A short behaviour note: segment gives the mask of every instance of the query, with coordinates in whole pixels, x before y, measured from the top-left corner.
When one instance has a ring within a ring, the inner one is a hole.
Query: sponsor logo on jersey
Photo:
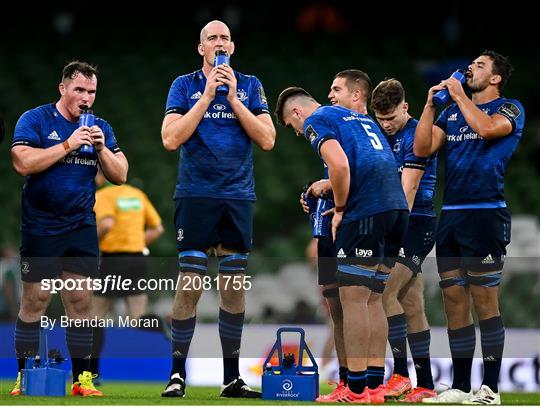
[[[263,89],[262,85],[258,88],[259,100],[260,104],[267,105],[267,99],[265,95],[264,89]]]
[[[306,139],[311,143],[309,144],[313,144],[316,139],[318,135],[318,134],[310,124],[306,129],[305,134]]]
[[[50,140],[55,140],[59,141],[62,139],[59,136],[56,131],[54,131],[50,133],[47,138]]]
[[[121,212],[134,211],[138,211],[142,210],[142,203],[140,199],[135,197],[119,197],[116,202],[117,207]]]
[[[237,119],[237,118],[234,112],[219,111],[215,112],[211,112],[207,111],[204,115],[204,119]]]
[[[213,107],[213,109],[218,111],[222,111],[226,109],[226,106],[222,104],[214,104]]]
[[[502,115],[512,120],[515,120],[521,113],[520,109],[514,104],[509,102],[506,102],[501,106],[497,112],[497,113]]]

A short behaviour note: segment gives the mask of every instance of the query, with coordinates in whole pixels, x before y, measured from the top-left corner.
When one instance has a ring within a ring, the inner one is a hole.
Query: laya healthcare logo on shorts
[[[358,257],[372,257],[373,255],[373,250],[369,249],[362,249],[356,248],[355,251],[355,256]]]

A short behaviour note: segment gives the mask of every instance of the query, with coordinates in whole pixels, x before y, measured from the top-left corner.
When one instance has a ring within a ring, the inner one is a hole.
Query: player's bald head
[[[227,25],[221,21],[219,20],[213,20],[205,25],[202,29],[200,33],[200,43],[204,43],[203,42],[208,36],[210,31],[212,31],[215,29],[220,30],[224,29],[226,31],[230,39],[230,31]]]

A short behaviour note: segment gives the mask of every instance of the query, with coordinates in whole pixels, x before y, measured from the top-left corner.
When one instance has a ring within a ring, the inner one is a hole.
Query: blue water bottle
[[[85,126],[92,127],[95,123],[95,117],[92,110],[87,107],[83,105],[84,106],[80,106],[81,112],[79,119],[79,127]],[[79,153],[84,154],[94,154],[94,149],[93,145],[88,145],[84,144],[79,149]]]
[[[229,56],[226,50],[219,49],[215,51],[214,67],[215,67],[219,65],[225,64],[229,65]],[[229,92],[229,87],[226,85],[219,85],[216,90],[216,94],[221,95],[227,95]]]
[[[317,199],[311,195],[307,195],[305,191],[302,195],[304,200],[305,200],[309,209],[308,210],[308,214],[310,222],[312,229],[314,226],[315,218],[315,214],[317,207]]]
[[[328,215],[323,215],[323,213],[335,206],[334,205],[334,201],[328,196],[323,194],[317,201],[316,212],[315,211],[313,230],[313,237],[318,238],[330,238],[330,225],[332,216]]]
[[[445,105],[450,99],[450,95],[448,89],[445,88],[437,92],[432,98],[433,102],[437,107],[441,107]],[[463,84],[466,82],[465,70],[458,69],[450,76],[457,79]]]
[[[305,200],[308,207],[308,215],[310,222],[312,229],[314,225],[315,214],[317,205],[317,198],[316,198],[312,195],[308,195],[307,192],[310,187],[313,183],[313,181],[310,181],[304,185],[303,190],[302,196],[304,200]]]

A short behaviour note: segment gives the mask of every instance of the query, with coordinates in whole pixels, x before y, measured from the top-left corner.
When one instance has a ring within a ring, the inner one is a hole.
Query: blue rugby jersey
[[[423,158],[415,156],[413,152],[414,135],[418,122],[416,119],[411,118],[402,129],[392,136],[388,136],[387,139],[393,152],[399,168],[400,176],[404,168],[410,168],[424,170],[415,198],[411,212],[411,215],[429,216],[435,217],[434,200],[436,179],[437,161],[436,153],[428,158]]]
[[[73,151],[43,172],[27,176],[22,195],[22,233],[41,236],[64,234],[85,225],[95,225],[95,215],[93,211],[95,200],[95,178],[98,161],[97,153],[80,155],[77,151]],[[48,148],[67,140],[78,127],[78,123],[69,121],[63,117],[53,104],[47,104],[25,112],[19,119],[15,128],[12,147],[22,145],[39,148]],[[115,153],[120,151],[116,141],[112,127],[103,119],[96,117],[95,124],[101,128],[105,136],[105,146]]]
[[[487,103],[476,106],[489,115],[500,114],[507,118],[512,124],[512,132],[507,136],[491,140],[484,140],[468,125],[458,107],[455,103],[443,110],[434,124],[439,127],[445,132],[446,136],[445,148],[447,157],[445,171],[445,189],[442,210],[493,208],[507,207],[504,198],[504,177],[509,160],[516,148],[523,131],[525,115],[524,109],[520,102],[514,99],[498,98]]]
[[[180,148],[180,157],[177,180],[174,198],[191,197],[201,197],[246,200],[256,200],[253,172],[253,161],[251,140],[242,127],[224,95],[216,95],[194,133]],[[206,84],[206,78],[202,70],[177,77],[171,85],[167,101],[165,114],[173,113],[186,114],[203,94]],[[269,112],[264,90],[260,82],[255,76],[245,75],[235,71],[238,98],[255,116]]]
[[[320,157],[320,148],[324,142],[330,139],[334,139],[338,141],[348,158],[350,170],[350,188],[343,223],[349,223],[379,213],[391,210],[407,210],[408,208],[398,174],[396,161],[385,138],[374,121],[370,117],[339,106],[321,106],[304,122],[304,135]]]

